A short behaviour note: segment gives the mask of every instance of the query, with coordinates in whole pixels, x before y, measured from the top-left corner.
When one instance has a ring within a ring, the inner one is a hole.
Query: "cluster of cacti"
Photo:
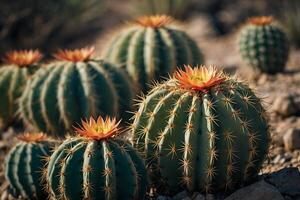
[[[243,29],[240,35],[239,44],[239,48],[243,59],[251,66],[259,71],[268,73],[273,74],[283,71],[287,62],[289,49],[287,40],[285,35],[283,31],[278,27],[272,24],[272,17],[256,17],[249,19],[247,24]]]
[[[63,136],[69,131],[83,118],[87,118],[91,116],[105,115],[114,116],[119,116],[125,119],[129,117],[126,111],[131,110],[132,102],[134,91],[130,80],[126,73],[110,64],[100,60],[92,59],[93,48],[70,51],[67,50],[58,52],[55,57],[62,61],[53,62],[37,71],[27,86],[21,98],[19,107],[22,119],[27,123],[40,130],[53,133],[57,136]]]
[[[7,61],[19,67],[9,66],[0,68],[0,93],[6,94],[0,98],[0,119],[3,124],[10,121],[17,109],[25,124],[58,137],[72,136],[65,140],[52,153],[51,148],[56,144],[41,134],[26,134],[18,138],[23,141],[16,145],[8,155],[6,163],[6,177],[14,194],[30,199],[87,199],[141,199],[145,197],[148,185],[148,175],[152,185],[159,193],[172,194],[181,190],[207,192],[205,193],[229,192],[252,181],[256,178],[268,151],[270,137],[266,114],[260,98],[244,83],[226,74],[216,67],[199,66],[203,58],[196,44],[187,34],[170,24],[172,18],[165,16],[150,16],[139,19],[115,38],[105,55],[106,61],[92,58],[94,48],[86,48],[74,50],[61,50],[54,55],[57,60],[37,69],[35,64],[42,56],[36,51],[13,52],[7,55]],[[251,19],[240,40],[241,53],[248,63],[264,72],[273,73],[283,70],[287,57],[288,49],[283,32],[271,25],[271,19],[265,17]],[[134,84],[143,91],[147,91],[150,82],[167,76],[175,71],[174,75],[164,82],[156,84],[140,102],[131,124],[132,144],[120,137],[119,117],[125,121],[131,116],[125,111],[132,111],[132,103],[136,90]],[[82,119],[86,119],[79,128],[74,128]],[[97,116],[109,116],[104,119]],[[145,163],[140,155],[144,157]]]
[[[251,91],[248,86],[226,75],[214,67],[197,67],[193,69],[188,66],[185,71],[179,70],[172,79],[154,87],[146,97],[141,101],[139,109],[132,125],[134,146],[144,155],[150,172],[150,177],[153,183],[165,191],[174,192],[180,188],[184,188],[190,191],[218,192],[233,189],[252,180],[256,177],[265,158],[269,146],[268,126],[265,116],[265,112],[261,104],[261,100]]]
[[[55,143],[50,141],[42,134],[25,134],[18,137],[21,142],[19,143],[11,150],[6,159],[5,168],[5,175],[10,185],[12,192],[16,197],[20,196],[27,199],[46,199],[47,194],[42,186],[46,184],[41,182],[42,176],[43,178],[42,170],[47,162],[46,158],[50,156],[52,148],[54,148]]]
[[[128,27],[115,36],[103,56],[109,61],[121,67],[126,68],[128,72],[131,76],[134,82],[138,84],[140,89],[144,91],[148,89],[148,84],[155,80],[158,80],[162,77],[166,77],[176,69],[176,67],[183,67],[184,64],[192,64],[190,65],[202,64],[203,60],[202,55],[195,41],[192,40],[187,34],[171,24],[173,19],[167,16],[161,15],[157,15],[157,16],[143,17],[135,21]]]
[[[138,199],[143,199],[145,195],[147,186],[147,175],[144,163],[137,153],[130,144],[114,137],[119,132],[118,128],[118,124],[115,119],[106,119],[98,118],[96,122],[92,117],[89,121],[82,123],[82,128],[76,129],[80,136],[68,139],[61,144],[54,152],[51,157],[46,171],[48,187],[51,197],[55,199],[68,199],[72,200],[79,199],[100,199],[98,200],[119,199],[129,200]]]
[[[8,64],[1,66],[0,71],[0,92],[1,96],[0,101],[0,128],[5,128],[10,125],[14,121],[15,121],[18,108],[17,100],[21,95],[29,75],[30,77],[37,67],[36,63],[40,60],[42,56],[39,51],[26,50],[22,51],[14,51],[8,52],[4,58],[4,61]]]

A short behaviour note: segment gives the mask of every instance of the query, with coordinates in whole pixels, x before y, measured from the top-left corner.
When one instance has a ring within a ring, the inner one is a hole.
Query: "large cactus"
[[[133,79],[140,87],[143,91],[147,90],[149,83],[162,77],[167,77],[169,73],[173,72],[176,67],[181,67],[185,64],[202,64],[203,60],[202,55],[197,45],[187,34],[171,24],[172,18],[163,15],[161,16],[155,16],[143,17],[137,20],[114,37],[108,48],[107,52],[104,53],[104,57],[108,60],[116,64],[120,67],[125,67]]]
[[[185,71],[179,70],[173,78],[155,87],[149,93],[141,102],[132,125],[134,146],[144,155],[148,166],[152,183],[164,192],[172,193],[183,188],[190,191],[221,192],[232,190],[252,180],[256,177],[265,158],[269,146],[268,127],[264,109],[259,98],[244,84],[226,75],[215,68],[202,66],[194,68],[186,67]]]
[[[110,64],[100,60],[91,59],[94,48],[88,48],[73,51],[61,51],[55,56],[62,62],[55,62],[44,67],[37,72],[30,82],[21,98],[20,105],[20,113],[25,122],[45,132],[49,132],[53,133],[57,136],[63,136],[67,131],[71,130],[74,125],[79,122],[81,118],[87,118],[91,116],[96,116],[100,114],[104,114],[112,116],[119,116],[124,119],[128,118],[128,112],[131,108],[134,90],[128,75],[120,69],[118,69]]]
[[[37,51],[27,50],[21,51],[13,51],[9,52],[5,55],[4,60],[7,64],[0,67],[0,95],[1,93],[0,102],[0,128],[5,128],[13,123],[16,119],[16,113],[18,109],[18,105],[17,100],[21,95],[27,80],[29,76],[31,76],[37,68],[36,63],[40,60],[42,56],[40,52],[36,50]]]
[[[240,36],[239,43],[239,47],[241,55],[245,62],[254,68],[262,72],[273,74],[283,71],[285,67],[288,57],[289,49],[287,40],[285,35],[283,31],[278,27],[272,24],[272,17],[256,17],[249,19],[248,23],[242,30]]]
[[[147,175],[144,163],[137,153],[129,143],[113,137],[119,133],[118,124],[115,119],[106,118],[104,121],[100,116],[96,121],[91,118],[88,122],[83,122],[82,128],[76,129],[80,136],[68,139],[61,144],[55,151],[51,157],[47,169],[47,182],[51,197],[55,199],[60,199],[79,200],[83,199],[106,200],[120,199],[124,200],[143,199],[145,195],[147,186]]]
[[[41,181],[43,175],[42,171],[46,163],[47,163],[46,158],[50,156],[52,148],[54,148],[55,143],[47,139],[45,135],[41,134],[25,134],[18,137],[21,142],[19,143],[11,150],[6,159],[5,168],[5,176],[9,183],[12,191],[13,195],[20,196],[26,199],[38,199],[43,200],[47,198],[47,193],[43,191],[45,183]]]

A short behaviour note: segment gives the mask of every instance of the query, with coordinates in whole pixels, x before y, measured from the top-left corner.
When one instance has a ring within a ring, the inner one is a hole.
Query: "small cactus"
[[[284,33],[280,28],[272,24],[272,17],[255,17],[249,19],[247,25],[242,29],[239,40],[239,47],[241,55],[243,59],[247,64],[260,71],[266,73],[273,74],[284,71],[285,66],[288,58],[289,51],[288,42]]]
[[[12,191],[13,195],[22,197],[26,199],[38,199],[42,200],[46,199],[47,195],[44,191],[43,185],[46,184],[41,181],[43,176],[42,171],[46,163],[47,163],[46,158],[50,156],[52,148],[54,148],[55,143],[49,140],[45,135],[41,134],[29,134],[27,133],[17,138],[22,142],[19,143],[11,150],[6,159],[5,168],[5,176],[9,183]]]
[[[100,200],[119,199],[126,200],[143,199],[145,195],[147,186],[147,176],[145,167],[143,161],[130,144],[114,137],[120,133],[116,119],[103,118],[99,117],[96,121],[92,118],[87,121],[82,123],[82,128],[76,128],[79,136],[68,139],[61,144],[54,152],[51,157],[47,169],[47,182],[51,197],[55,199],[67,199],[71,200],[90,199]]]
[[[60,137],[65,136],[66,131],[70,131],[75,123],[79,123],[81,118],[86,118],[102,114],[113,116],[119,116],[124,119],[129,118],[127,111],[131,110],[133,95],[134,91],[128,75],[122,69],[118,69],[105,61],[93,59],[91,57],[95,48],[83,48],[85,49],[60,51],[54,56],[61,61],[52,63],[40,69],[32,78],[20,100],[20,110],[21,116],[25,123],[37,128],[42,131],[52,133]]]
[[[186,66],[185,71],[181,70],[175,73],[174,77],[167,81],[154,87],[145,98],[141,100],[139,109],[135,116],[132,126],[133,132],[133,144],[141,154],[145,156],[152,184],[162,192],[173,193],[183,189],[190,191],[200,191],[213,193],[230,191],[255,179],[266,156],[269,144],[268,125],[265,111],[260,100],[247,85],[228,76],[216,68],[202,66],[193,68]]]
[[[167,77],[169,73],[173,72],[176,67],[183,67],[183,64],[202,64],[203,60],[202,55],[196,43],[184,32],[170,23],[174,20],[172,18],[164,15],[155,15],[157,16],[142,17],[133,22],[130,26],[126,28],[115,36],[109,46],[108,51],[104,53],[104,57],[109,61],[116,64],[120,67],[124,67],[139,86],[141,90],[146,91],[148,88],[147,84],[162,77]]]
[[[1,96],[0,101],[0,128],[4,129],[16,121],[16,116],[18,108],[17,100],[21,95],[27,80],[34,72],[37,68],[37,64],[40,60],[42,56],[40,52],[36,50],[35,51],[31,50],[23,50],[21,51],[14,51],[8,52],[5,56],[3,60],[7,64],[0,67],[0,92]]]

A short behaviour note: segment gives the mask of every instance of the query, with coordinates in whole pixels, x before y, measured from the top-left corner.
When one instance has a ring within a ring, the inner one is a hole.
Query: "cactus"
[[[108,50],[104,53],[104,57],[109,61],[127,69],[132,78],[142,91],[146,91],[150,82],[159,78],[168,76],[168,74],[174,71],[176,67],[181,67],[185,64],[201,64],[203,61],[201,53],[196,44],[186,33],[171,25],[172,18],[164,15],[158,16],[143,17],[135,21],[132,25],[125,29],[113,39],[109,46]]]
[[[132,141],[137,150],[144,155],[152,184],[166,193],[174,193],[181,189],[185,189],[189,191],[218,192],[227,192],[253,180],[257,175],[268,150],[269,140],[268,127],[265,111],[260,100],[247,85],[232,78],[216,68],[202,66],[193,68],[186,66],[185,71],[180,70],[175,73],[174,77],[165,82],[154,87],[145,98],[141,100],[139,109],[136,113],[132,127],[133,136]]]
[[[278,27],[272,25],[272,17],[257,17],[249,19],[249,20],[247,25],[242,30],[240,35],[239,44],[240,54],[247,64],[260,71],[265,73],[274,74],[280,72],[284,70],[288,57],[289,49],[287,40],[285,35],[283,31]]]
[[[47,162],[45,159],[51,155],[51,151],[54,147],[55,143],[49,140],[45,135],[41,134],[31,134],[27,133],[17,138],[22,142],[19,143],[11,150],[6,159],[5,168],[5,176],[9,183],[13,194],[28,199],[38,199],[42,200],[46,199],[47,195],[44,191],[43,185],[46,184],[41,181],[43,175],[42,170]]]
[[[147,186],[147,176],[145,166],[142,160],[130,144],[115,137],[120,133],[116,119],[112,119],[108,118],[104,119],[100,117],[96,120],[92,119],[82,123],[82,127],[76,129],[79,136],[67,139],[56,149],[49,160],[48,166],[46,170],[47,176],[47,183],[50,195],[54,199],[67,199],[71,200],[90,199],[100,200],[119,199],[129,200],[136,199],[143,199],[145,195]]]
[[[65,136],[66,132],[71,130],[75,123],[80,122],[80,119],[101,114],[116,116],[120,115],[123,119],[129,118],[127,111],[131,109],[133,93],[132,85],[128,75],[122,69],[118,69],[110,64],[101,60],[91,59],[94,48],[85,48],[76,50],[62,50],[54,56],[63,61],[59,62],[54,62],[36,72],[36,74],[28,85],[20,101],[20,111],[22,119],[28,124],[45,132],[49,132],[61,137]]]
[[[25,50],[21,51],[14,51],[8,52],[5,56],[3,60],[8,64],[0,67],[0,92],[1,96],[0,101],[0,128],[3,129],[7,128],[11,124],[16,121],[16,113],[18,109],[18,105],[17,100],[21,95],[27,80],[29,76],[31,76],[37,68],[36,63],[40,60],[42,56],[40,52],[36,50],[35,51],[31,50]]]

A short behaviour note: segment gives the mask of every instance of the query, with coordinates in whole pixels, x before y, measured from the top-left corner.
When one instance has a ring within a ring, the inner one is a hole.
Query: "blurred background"
[[[2,55],[5,51],[13,49],[38,48],[43,51],[47,55],[58,48],[66,48],[79,47],[87,45],[95,45],[101,48],[101,36],[125,21],[140,15],[153,14],[168,14],[173,16],[177,19],[185,21],[188,28],[187,31],[199,40],[204,40],[225,37],[235,32],[240,25],[249,17],[257,15],[273,15],[284,27],[290,38],[292,45],[296,48],[300,46],[300,0],[254,0],[250,1],[238,0],[125,0],[43,0],[17,0],[13,1],[9,0],[0,0],[0,54]],[[201,45],[206,55],[206,49],[205,44]]]

